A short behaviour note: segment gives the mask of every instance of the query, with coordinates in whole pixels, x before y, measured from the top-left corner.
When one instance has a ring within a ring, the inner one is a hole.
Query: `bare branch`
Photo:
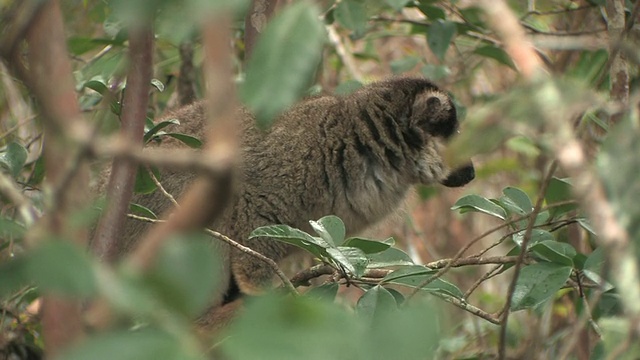
[[[87,233],[85,229],[79,229],[69,225],[69,214],[72,209],[83,205],[87,200],[88,170],[86,164],[72,164],[78,151],[77,146],[70,145],[62,130],[82,122],[76,97],[70,64],[68,58],[61,14],[58,1],[52,0],[43,4],[26,33],[26,38],[29,48],[29,66],[31,79],[28,83],[39,102],[44,125],[45,139],[44,147],[46,179],[49,185],[57,183],[67,175],[62,170],[76,167],[68,189],[56,199],[57,203],[50,207],[38,227],[31,231],[32,240],[39,240],[46,236],[57,235],[57,237],[85,245]],[[65,347],[78,340],[84,334],[80,311],[80,305],[77,301],[63,300],[47,293],[42,304],[42,321],[47,357],[52,358]]]
[[[217,239],[226,243],[235,248],[256,258],[270,266],[281,280],[285,288],[293,295],[299,295],[295,287],[278,266],[275,261],[252,249],[243,245],[223,234],[211,229],[205,228],[204,231],[208,234]],[[166,221],[139,216],[132,214],[126,215],[130,218],[151,223],[163,223]]]
[[[181,207],[174,212],[167,222],[152,227],[128,259],[134,267],[143,270],[148,268],[160,247],[169,236],[179,232],[203,228],[210,224],[222,212],[231,193],[232,175],[232,167],[235,161],[237,142],[235,118],[236,106],[229,53],[231,17],[228,13],[205,19],[203,32],[205,59],[204,65],[209,99],[209,118],[217,120],[211,123],[203,155],[220,166],[220,172],[215,174],[210,173],[196,180],[180,201]]]
[[[269,20],[274,14],[278,7],[279,0],[253,0],[245,18],[245,33],[244,37],[245,53],[244,59],[245,63],[251,56],[258,38],[266,26]]]
[[[527,39],[525,33],[518,20],[508,7],[504,0],[478,0],[477,2],[484,11],[489,24],[503,42],[505,49],[512,59],[519,70],[526,78],[530,78],[537,72],[543,69],[543,63]]]
[[[129,29],[130,66],[123,105],[122,116],[121,136],[141,148],[145,121],[149,98],[149,85],[152,77],[153,59],[153,32],[150,25],[146,25]],[[96,229],[92,245],[93,252],[103,261],[111,262],[115,260],[120,252],[121,245],[118,241],[124,225],[129,204],[133,194],[133,187],[137,170],[137,164],[130,160],[115,158],[107,188],[107,203],[103,214]]]
[[[526,228],[522,243],[520,246],[521,250],[514,267],[513,277],[508,289],[506,301],[501,314],[501,324],[499,348],[498,349],[500,359],[504,359],[506,355],[507,327],[513,296],[519,276],[521,268],[524,263],[527,248],[529,243],[537,216],[541,211],[545,196],[548,186],[557,167],[557,162],[553,160],[546,175],[543,179],[539,189],[537,200]]]

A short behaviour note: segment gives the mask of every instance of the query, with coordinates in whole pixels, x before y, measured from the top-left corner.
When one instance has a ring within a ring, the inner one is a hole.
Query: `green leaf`
[[[409,2],[412,2],[412,0],[385,0],[386,3],[390,6],[397,11],[401,11]]]
[[[104,80],[100,77],[94,77],[94,78],[84,83],[83,86],[84,88],[88,88],[95,91],[101,95],[105,95],[104,94],[109,92],[109,90]]]
[[[607,358],[614,358],[617,360],[637,360],[640,349],[640,342],[627,340],[635,330],[635,323],[631,317],[607,317],[599,320],[598,324],[602,332],[602,341],[604,349],[602,350],[606,356],[601,357],[600,359]],[[624,352],[619,350],[624,348]],[[615,358],[611,354],[616,354]],[[593,357],[591,358],[598,359]]]
[[[143,166],[139,166],[136,176],[134,187],[134,193],[139,194],[149,194],[156,190],[157,186],[153,180],[148,170]],[[159,170],[155,167],[149,167],[156,178],[156,179],[160,180],[161,178]]]
[[[376,318],[379,318],[381,313],[387,313],[390,311],[397,309],[397,304],[395,298],[388,290],[381,286],[377,285],[367,291],[358,301],[356,307],[356,311],[359,316],[365,319],[373,325],[377,323]]]
[[[403,285],[415,288],[422,285],[425,281],[434,276],[437,270],[429,269],[420,265],[414,265],[410,266],[406,266],[394,271],[381,280],[381,283],[387,283]],[[438,292],[458,298],[462,298],[463,294],[458,287],[445,280],[439,278],[419,289],[429,292]]]
[[[157,215],[151,210],[148,208],[142,205],[134,203],[131,203],[129,208],[132,214],[149,218],[154,219],[158,219]]]
[[[327,249],[331,247],[331,245],[321,238],[312,236],[305,232],[285,225],[271,225],[257,228],[250,234],[249,239],[260,237],[267,237],[272,238],[278,241],[297,246],[307,251],[320,258],[327,258]]]
[[[195,233],[187,235],[182,235],[173,238],[163,246],[151,270],[145,277],[158,296],[165,304],[190,318],[201,314],[210,303],[213,292],[221,286],[221,263],[215,248],[211,244],[212,240],[206,234]]]
[[[340,246],[336,248],[328,248],[327,252],[330,258],[356,278],[361,277],[364,273],[368,264],[369,260],[362,250],[356,248]]]
[[[355,80],[349,80],[339,84],[335,89],[334,92],[335,95],[347,95],[352,93],[359,89],[363,86],[359,81]]]
[[[392,246],[386,243],[374,240],[367,239],[355,237],[347,239],[344,243],[343,246],[353,247],[362,250],[366,254],[370,254],[379,253],[388,249]]]
[[[414,265],[414,263],[409,255],[403,251],[393,247],[391,247],[381,252],[372,254],[368,254],[369,261],[368,268],[384,268],[394,266]]]
[[[503,190],[503,194],[508,198],[521,210],[523,214],[527,214],[533,211],[533,205],[529,197],[525,192],[520,189],[513,187],[507,187]]]
[[[516,311],[534,307],[546,301],[551,298],[563,287],[570,276],[572,271],[572,267],[549,263],[537,263],[522,268],[512,298],[511,311]]]
[[[568,243],[564,243],[553,240],[546,240],[533,244],[530,248],[531,251],[553,263],[561,265],[574,266],[573,259],[577,253],[574,247]]]
[[[153,78],[152,80],[151,78],[151,85],[156,88],[159,92],[163,92],[165,88],[165,85],[158,79]]]
[[[334,245],[341,245],[344,241],[345,235],[346,233],[344,224],[342,220],[336,216],[330,215],[322,218],[317,221],[309,221],[310,225],[318,235],[328,243]]]
[[[324,28],[319,19],[320,12],[315,5],[305,1],[301,1],[289,6],[276,15],[266,28],[259,39],[247,67],[246,79],[239,89],[240,97],[256,116],[258,125],[262,128],[267,128],[280,112],[295,102],[305,91],[319,62],[325,38]]]
[[[316,287],[312,288],[303,295],[311,298],[318,299],[332,302],[335,298],[339,289],[339,284],[335,282],[329,282],[331,283],[326,283]]]
[[[637,113],[633,113],[612,128],[598,154],[597,163],[597,169],[606,189],[607,196],[619,224],[626,229],[630,239],[633,239],[636,260],[640,260],[640,208],[638,204],[640,197],[640,157],[634,155],[640,153],[640,143],[639,139],[640,129]]]
[[[167,133],[164,135],[172,137],[180,141],[186,145],[192,148],[197,149],[202,148],[203,142],[197,138],[189,135],[178,133]]]
[[[10,142],[0,154],[0,169],[4,168],[6,170],[15,178],[19,176],[26,161],[28,155],[27,151],[23,146],[16,142]]]
[[[427,42],[432,52],[443,62],[447,50],[456,32],[456,25],[452,22],[439,19],[431,24],[427,32]]]
[[[549,232],[545,230],[541,229],[532,229],[531,238],[528,243],[527,249],[529,249],[537,243],[545,241],[555,241],[554,236]],[[512,236],[513,241],[521,248],[522,244],[526,230],[523,230],[516,233]]]
[[[23,256],[12,258],[0,262],[0,280],[0,298],[4,298],[12,293],[16,292],[22,287],[28,285],[32,282],[28,275],[27,268],[27,259]]]
[[[353,31],[357,37],[363,34],[366,29],[368,18],[365,7],[359,2],[351,0],[347,0],[339,2],[335,9],[334,14],[335,19],[343,26]]]
[[[587,258],[584,264],[583,271],[584,275],[591,280],[600,285],[603,289],[603,291],[607,291],[612,289],[613,285],[606,281],[602,276],[604,272],[606,264],[606,260],[604,251],[602,247],[599,247],[592,252]]]
[[[130,331],[122,330],[105,333],[99,333],[81,342],[77,346],[65,351],[64,355],[59,359],[72,360],[110,360],[114,359],[125,360],[155,360],[159,359],[176,360],[194,360],[200,358],[187,350],[177,337],[161,330],[150,328],[143,328],[142,330]]]
[[[504,50],[498,47],[491,45],[485,45],[487,46],[480,47],[474,50],[475,54],[489,58],[494,60],[515,70],[516,69],[512,59]]]
[[[434,80],[439,80],[445,78],[451,74],[451,69],[445,65],[426,64],[420,70],[423,75],[429,79]]]
[[[473,195],[468,195],[461,198],[450,208],[453,210],[460,210],[460,213],[464,213],[472,211],[482,212],[504,220],[506,219],[507,215],[504,209],[487,199],[478,195],[472,194]]]
[[[390,65],[391,71],[395,74],[400,74],[412,70],[419,63],[420,59],[414,55],[407,57],[391,61]]]
[[[440,19],[444,20],[446,17],[445,11],[441,8],[436,6],[423,4],[420,4],[417,6],[419,10],[431,20],[436,20]]]
[[[92,38],[81,37],[77,36],[72,36],[67,41],[67,46],[69,50],[72,54],[77,56],[80,55],[104,45]]]
[[[555,203],[562,202],[573,199],[572,192],[572,185],[566,180],[553,177],[550,181],[545,195],[545,199],[548,205],[552,205]],[[574,210],[577,208],[577,204],[569,204],[551,208],[550,211],[551,215],[555,218]]]
[[[23,224],[18,222],[13,219],[5,217],[0,214],[0,239],[4,240],[15,239],[19,239],[23,237],[26,230]]]
[[[53,292],[57,294],[72,297],[80,296],[84,297],[92,295],[96,292],[96,280],[91,261],[87,257],[84,251],[68,241],[58,240],[44,242],[27,255],[24,270],[27,278],[32,281],[44,292]]]
[[[363,339],[364,326],[355,321],[353,316],[340,307],[331,302],[318,301],[305,296],[299,297],[285,297],[269,295],[258,297],[249,303],[240,316],[233,321],[228,336],[220,344],[225,358],[241,360],[257,359],[266,360],[295,359],[358,359],[361,352],[359,344]]]
[[[144,143],[148,143],[159,131],[170,125],[180,125],[180,122],[176,119],[169,119],[160,122],[156,124],[151,128],[146,131],[145,130],[144,139]]]

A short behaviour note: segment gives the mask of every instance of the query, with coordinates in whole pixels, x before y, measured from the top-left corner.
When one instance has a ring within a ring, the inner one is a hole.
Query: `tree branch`
[[[26,32],[26,36],[29,52],[28,56],[30,75],[29,85],[39,102],[44,126],[45,141],[44,145],[46,181],[49,186],[57,183],[66,176],[64,169],[77,168],[70,181],[71,186],[64,191],[57,199],[58,203],[48,206],[47,212],[36,229],[30,231],[31,240],[39,241],[53,236],[85,246],[87,233],[85,229],[80,229],[70,225],[69,215],[72,209],[82,207],[88,197],[88,166],[84,164],[70,164],[75,158],[74,154],[81,150],[66,138],[63,129],[82,123],[67,51],[61,13],[58,0],[51,0],[43,4]],[[79,302],[61,298],[45,293],[42,309],[42,325],[47,357],[52,358],[63,349],[76,341],[84,335]]]
[[[149,23],[129,29],[130,68],[127,77],[127,84],[123,104],[122,115],[121,136],[141,148],[149,97],[149,87],[152,75],[153,61],[153,31]],[[120,253],[123,244],[119,242],[126,218],[126,214],[133,194],[133,190],[137,169],[137,164],[127,159],[116,158],[113,163],[112,169],[107,187],[107,204],[97,227],[92,244],[92,250],[100,260],[110,262],[114,261]]]

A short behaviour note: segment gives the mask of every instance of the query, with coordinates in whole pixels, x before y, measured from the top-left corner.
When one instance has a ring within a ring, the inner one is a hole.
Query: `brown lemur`
[[[256,227],[275,224],[284,224],[307,231],[311,230],[308,221],[332,214],[343,220],[349,233],[358,233],[396,210],[413,184],[442,184],[449,187],[463,186],[475,177],[472,163],[452,171],[443,163],[442,150],[447,141],[456,133],[459,126],[455,108],[450,97],[427,79],[403,77],[369,84],[347,96],[323,96],[307,99],[283,112],[266,132],[257,128],[254,116],[244,109],[237,112],[242,123],[241,138],[241,159],[237,187],[223,216],[210,227],[278,262],[294,252],[292,247],[268,238],[247,239]],[[235,250],[218,240],[213,240],[222,259],[223,286],[211,301],[215,307],[241,294],[253,295],[261,293],[272,284],[274,274],[271,268],[252,256]],[[202,101],[165,114],[164,119],[179,119],[178,131],[203,138],[207,107]],[[197,174],[163,170],[161,182],[169,193],[179,195]],[[158,213],[163,213],[173,205],[164,195],[157,191],[151,194],[134,196],[133,202],[143,205]],[[140,221],[128,220],[124,238],[125,252],[133,246],[147,225]],[[175,140],[166,137],[157,147],[172,148],[185,146]]]

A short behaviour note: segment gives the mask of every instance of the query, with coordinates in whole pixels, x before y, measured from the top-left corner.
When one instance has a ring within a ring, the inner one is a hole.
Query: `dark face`
[[[441,92],[432,92],[428,91],[417,96],[414,105],[413,111],[416,121],[423,130],[433,138],[445,144],[457,133],[459,126],[455,107],[450,98],[445,94]],[[470,161],[463,166],[450,170],[443,166],[445,171],[442,179],[438,180],[442,185],[449,187],[459,187],[465,185],[475,178],[475,170],[473,165]]]

